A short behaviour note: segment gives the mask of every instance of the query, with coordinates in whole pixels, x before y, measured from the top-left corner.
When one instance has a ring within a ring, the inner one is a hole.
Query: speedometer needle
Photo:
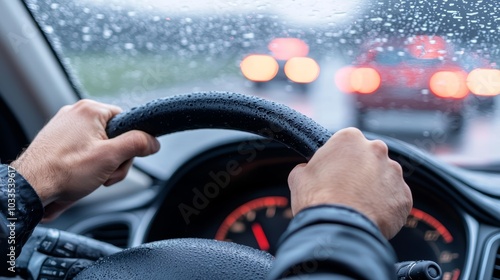
[[[253,225],[252,223],[252,231],[260,249],[266,251],[268,251],[270,247],[268,240],[263,230],[262,226],[258,223],[254,223]]]

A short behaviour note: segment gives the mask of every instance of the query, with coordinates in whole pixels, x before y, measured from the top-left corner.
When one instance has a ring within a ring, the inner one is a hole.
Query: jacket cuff
[[[0,271],[0,275],[8,275],[15,269],[16,259],[19,255],[23,246],[31,235],[33,230],[43,217],[44,209],[40,199],[35,191],[25,178],[12,167],[7,165],[0,165],[0,191],[2,195],[0,197],[0,234],[3,238],[0,238],[0,260],[5,268]],[[9,269],[14,266],[13,270]]]
[[[366,217],[353,209],[338,205],[321,205],[305,209],[298,213],[291,222],[288,228],[282,236],[275,260],[267,279],[280,279],[284,278],[303,279],[325,279],[328,275],[328,279],[395,279],[396,275],[394,264],[396,260],[395,252],[374,223]]]
[[[384,241],[386,241],[379,229],[370,219],[358,211],[346,206],[333,204],[322,204],[303,209],[295,216],[285,232],[281,237],[279,243],[283,242],[291,235],[303,228],[309,226],[316,224],[331,223],[354,227],[361,229],[372,235],[377,239]]]

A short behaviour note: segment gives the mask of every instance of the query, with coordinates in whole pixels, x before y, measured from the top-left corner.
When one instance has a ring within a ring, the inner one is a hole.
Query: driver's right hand
[[[294,214],[307,207],[323,204],[336,204],[351,207],[365,215],[377,225],[384,236],[390,240],[403,226],[412,207],[412,196],[409,188],[403,179],[401,166],[388,157],[388,148],[386,144],[379,140],[368,141],[359,130],[354,128],[341,129],[332,136],[326,144],[318,150],[307,164],[301,164],[294,168],[290,174],[288,180],[291,193],[291,206]]]

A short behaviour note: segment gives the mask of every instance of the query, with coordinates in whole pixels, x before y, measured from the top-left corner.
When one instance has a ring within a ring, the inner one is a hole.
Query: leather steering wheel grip
[[[98,261],[76,276],[75,280],[89,279],[87,280],[104,279],[122,280],[141,279],[153,280],[174,279],[193,280],[197,279],[216,280],[221,279],[228,280],[265,279],[272,265],[274,258],[269,253],[246,246],[234,243],[206,239],[187,238],[183,239],[172,239],[143,244],[137,247],[131,248],[107,257]]]
[[[155,100],[139,107],[135,107],[116,116],[108,122],[107,135],[111,138],[131,130],[142,130],[154,136],[159,136],[180,131],[204,128],[214,128],[238,130],[252,133],[281,142],[309,160],[317,149],[325,143],[331,135],[329,131],[311,119],[284,105],[252,96],[228,92],[211,91],[179,95]]]
[[[291,148],[308,160],[330,137],[330,132],[309,118],[283,105],[255,97],[226,92],[201,92],[155,100],[142,106],[136,107],[119,114],[108,122],[107,135],[111,138],[131,130],[141,130],[155,136],[186,130],[205,128],[215,128],[239,130],[254,133],[270,139],[276,140]],[[213,240],[187,238],[189,239],[173,239],[144,244],[101,259],[77,275],[76,279],[239,279],[265,279],[274,258],[266,252],[238,244]]]

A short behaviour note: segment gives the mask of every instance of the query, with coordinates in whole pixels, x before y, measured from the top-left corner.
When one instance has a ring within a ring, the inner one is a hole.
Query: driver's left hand
[[[60,279],[72,279],[81,271],[100,258],[106,256],[119,252],[121,249],[112,245],[79,235],[57,230],[38,227],[24,246],[21,254],[17,259],[16,273],[26,279],[49,279],[53,280]]]
[[[44,220],[49,220],[54,218],[77,200],[89,194],[102,184],[109,186],[123,179],[127,173],[135,156],[145,156],[158,152],[160,145],[156,138],[142,131],[130,131],[112,139],[108,139],[105,130],[107,123],[112,117],[121,112],[119,107],[88,100],[82,100],[72,105],[63,107],[40,132],[22,155],[11,164],[33,187],[40,198],[45,209]]]

